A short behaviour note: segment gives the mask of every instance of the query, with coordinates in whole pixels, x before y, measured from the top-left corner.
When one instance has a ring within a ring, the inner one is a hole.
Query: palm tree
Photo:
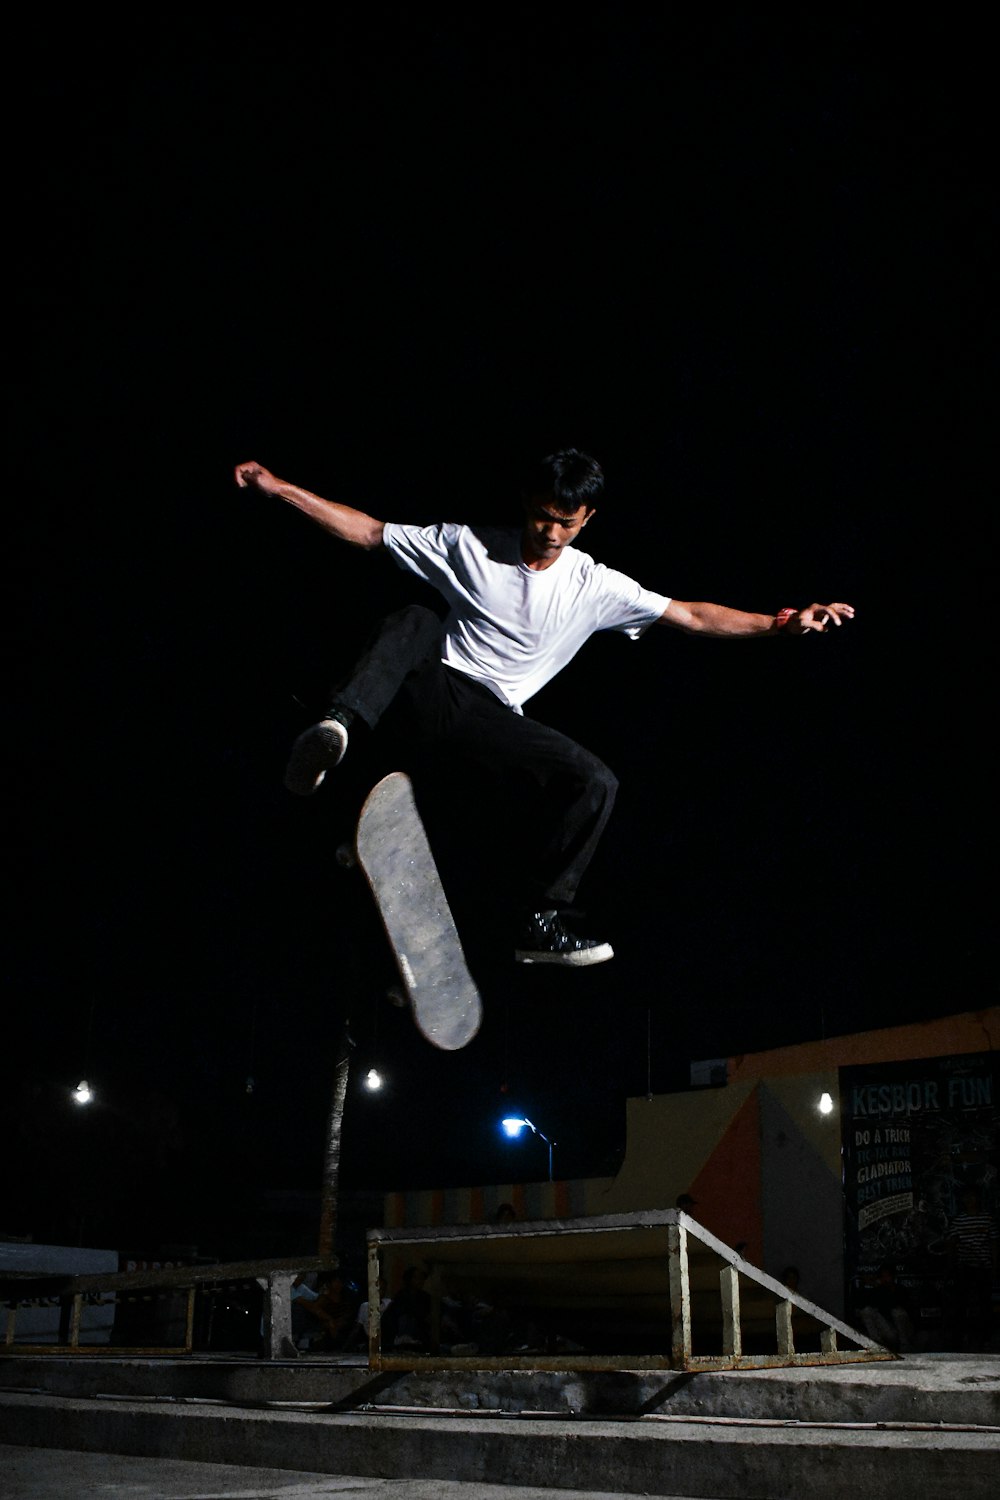
[[[350,1056],[353,1046],[349,1033],[349,1020],[345,1017],[337,1045],[329,1111],[327,1121],[321,1196],[318,1251],[319,1256],[333,1258],[336,1238],[339,1176],[343,1117],[347,1091],[350,1065]]]

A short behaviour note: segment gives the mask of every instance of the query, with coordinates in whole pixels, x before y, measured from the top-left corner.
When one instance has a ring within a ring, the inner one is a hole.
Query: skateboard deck
[[[416,803],[410,778],[403,772],[392,772],[374,786],[360,811],[356,836],[357,858],[370,886],[399,969],[417,1028],[432,1044],[444,1050],[459,1050],[474,1037],[481,1023],[482,1007],[478,990],[468,970],[463,950]]]

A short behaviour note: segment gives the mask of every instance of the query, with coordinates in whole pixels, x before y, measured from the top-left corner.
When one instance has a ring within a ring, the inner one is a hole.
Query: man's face
[[[571,543],[589,520],[594,511],[584,505],[572,512],[563,511],[550,493],[526,497],[524,504],[526,518],[522,549],[524,561],[530,566],[546,567],[556,560],[563,548]]]

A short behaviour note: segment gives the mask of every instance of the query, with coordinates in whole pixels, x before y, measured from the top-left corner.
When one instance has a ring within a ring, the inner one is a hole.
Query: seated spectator
[[[335,1271],[321,1273],[315,1297],[301,1302],[304,1315],[312,1321],[313,1330],[319,1325],[318,1335],[314,1332],[308,1346],[313,1350],[342,1350],[349,1340],[356,1317],[356,1301],[340,1273]]]
[[[390,1301],[382,1320],[382,1346],[385,1351],[400,1350],[425,1351],[429,1348],[431,1339],[430,1327],[431,1299],[424,1286],[429,1272],[426,1266],[412,1264],[404,1272],[400,1289]]]
[[[357,1351],[368,1348],[369,1331],[368,1326],[370,1301],[366,1300],[359,1305],[356,1317],[345,1346],[348,1351]],[[386,1296],[381,1296],[379,1302],[380,1314],[383,1318],[391,1299]],[[378,1290],[382,1291],[382,1283],[380,1278]]]
[[[311,1335],[315,1332],[315,1323],[306,1310],[308,1305],[317,1300],[318,1293],[311,1285],[306,1273],[300,1273],[292,1282],[290,1290],[291,1312],[291,1340],[296,1352],[308,1346]],[[290,1348],[286,1353],[291,1353]]]
[[[859,1293],[857,1314],[868,1336],[888,1349],[898,1352],[908,1352],[914,1348],[914,1329],[908,1296],[896,1283],[893,1263],[885,1260],[880,1267],[876,1278]]]
[[[785,1267],[781,1274],[780,1279],[783,1285],[787,1287],[789,1291],[797,1294],[800,1292],[801,1276],[799,1268],[793,1264]]]

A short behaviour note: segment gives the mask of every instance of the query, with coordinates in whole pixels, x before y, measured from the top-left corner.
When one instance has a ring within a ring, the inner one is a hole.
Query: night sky
[[[442,20],[410,8],[342,6],[322,33],[295,19],[144,20],[128,33],[27,27],[14,65],[21,125],[8,315],[23,335],[11,389],[9,835],[5,1128],[12,1165],[0,1232],[153,1249],[167,1240],[239,1254],[263,1190],[316,1188],[334,1053],[345,1014],[356,1044],[344,1132],[343,1182],[358,1189],[543,1178],[543,1147],[499,1143],[496,1118],[513,1102],[555,1139],[557,1176],[604,1175],[622,1160],[626,1097],[687,1086],[690,1062],[980,1007],[994,998],[985,864],[990,755],[985,490],[987,267],[994,238],[976,38],[944,29],[908,35],[862,8],[800,13],[726,6],[696,21],[675,7],[592,7],[569,22],[524,6]],[[498,915],[529,832],[512,809],[459,778],[430,829],[487,1008],[481,1035],[461,1054],[437,1054],[384,998],[393,973],[365,887],[333,860],[386,750],[360,736],[330,787],[299,804],[280,785],[286,752],[385,609],[435,598],[387,560],[342,548],[285,506],[234,488],[232,466],[244,459],[387,520],[517,520],[517,477],[525,462],[572,444],[600,458],[608,486],[585,549],[661,592],[759,610],[844,598],[858,619],[831,638],[781,642],[701,642],[670,631],[596,638],[529,709],[602,754],[622,780],[617,812],[579,898],[588,930],[615,942],[616,961],[585,974],[514,968]],[[101,1094],[85,1123],[66,1093],[85,1074]],[[360,1075],[376,1061],[390,1082],[378,1099],[360,1092]]]

